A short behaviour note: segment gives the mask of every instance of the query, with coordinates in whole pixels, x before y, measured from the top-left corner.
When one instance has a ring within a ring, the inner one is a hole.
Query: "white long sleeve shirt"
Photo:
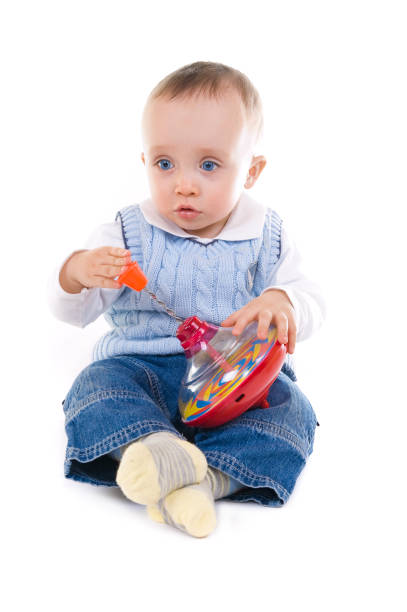
[[[297,341],[303,340],[311,336],[321,325],[325,316],[325,305],[319,286],[307,278],[301,270],[301,257],[294,243],[290,238],[283,224],[281,235],[281,254],[278,263],[273,267],[268,286],[264,291],[273,288],[285,291],[294,308],[297,330]],[[216,238],[203,238],[189,234],[161,215],[150,198],[143,201],[139,206],[147,222],[171,234],[206,244],[216,240],[232,241],[250,239],[261,236],[263,228],[265,212],[265,207],[244,192],[224,227]],[[60,285],[59,278],[60,271],[66,260],[54,270],[48,284],[48,299],[50,307],[55,316],[61,320],[80,327],[84,327],[95,320],[108,309],[124,289],[83,288],[80,293],[72,294],[65,292]],[[102,224],[93,233],[84,246],[85,250],[105,246],[111,246],[125,248],[120,221]]]

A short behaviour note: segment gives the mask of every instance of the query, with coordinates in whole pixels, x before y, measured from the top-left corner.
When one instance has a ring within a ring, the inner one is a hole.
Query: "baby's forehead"
[[[245,107],[238,93],[234,90],[224,91],[223,95],[211,96],[203,94],[184,95],[171,98],[162,96],[147,101],[144,111],[142,121],[143,142],[148,148],[157,147],[163,144],[177,144],[200,143],[203,148],[224,141],[224,146],[219,148],[227,148],[227,144],[241,137],[241,133],[246,131],[250,128]]]

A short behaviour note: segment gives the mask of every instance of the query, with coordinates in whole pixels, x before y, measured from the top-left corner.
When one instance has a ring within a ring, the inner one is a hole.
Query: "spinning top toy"
[[[221,425],[240,415],[251,407],[268,408],[267,395],[270,387],[278,376],[286,355],[286,347],[277,341],[277,331],[274,326],[270,326],[266,340],[257,338],[257,322],[250,323],[239,336],[233,336],[231,329],[219,327],[201,320],[196,315],[185,320],[179,317],[152,293],[146,286],[148,281],[136,262],[131,262],[118,278],[118,282],[138,291],[145,289],[166,311],[169,315],[181,322],[176,333],[187,358],[187,368],[181,384],[178,403],[183,422],[188,425],[206,428]]]
[[[177,334],[187,358],[187,369],[181,384],[179,406],[183,422],[190,425],[202,427],[211,427],[220,425],[240,415],[253,406],[268,408],[267,395],[270,387],[278,375],[285,358],[286,348],[277,341],[277,331],[274,326],[270,326],[267,338],[262,340],[257,337],[257,322],[250,323],[239,336],[233,336],[231,329],[214,326],[195,317],[191,317],[178,327]]]

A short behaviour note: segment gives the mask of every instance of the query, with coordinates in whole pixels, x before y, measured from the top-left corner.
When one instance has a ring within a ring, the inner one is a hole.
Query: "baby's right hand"
[[[60,272],[59,278],[61,286],[67,293],[79,293],[84,288],[91,288],[96,287],[118,289],[122,286],[113,279],[120,274],[131,259],[130,251],[125,249],[114,247],[101,247],[96,249],[79,251],[75,252],[65,263]]]

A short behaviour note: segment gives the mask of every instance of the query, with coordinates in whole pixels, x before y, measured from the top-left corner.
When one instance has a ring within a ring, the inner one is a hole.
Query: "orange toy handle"
[[[148,280],[141,269],[135,260],[127,265],[125,270],[120,274],[117,280],[121,285],[125,285],[137,291],[141,291],[147,284]]]

